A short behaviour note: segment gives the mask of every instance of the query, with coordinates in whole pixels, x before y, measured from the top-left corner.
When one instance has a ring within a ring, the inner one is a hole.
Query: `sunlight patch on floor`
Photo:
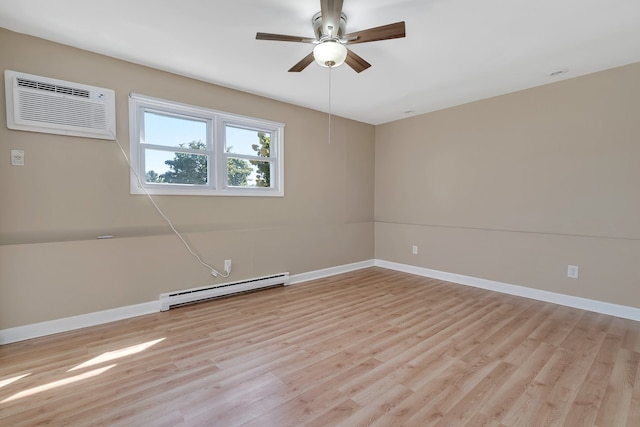
[[[166,338],[162,338],[131,346],[117,350],[106,352],[98,356],[72,368],[68,372],[74,371],[75,370],[92,366],[120,358],[139,353],[164,340]]]
[[[25,374],[17,376],[3,380],[0,381],[0,388],[1,388],[10,384],[20,379],[30,375],[32,373],[28,373],[26,374]]]
[[[47,384],[22,391],[11,396],[1,401],[0,403],[5,403],[42,392],[48,390],[73,383],[99,375],[118,365],[114,364],[105,367],[90,371],[68,378],[52,382]]]

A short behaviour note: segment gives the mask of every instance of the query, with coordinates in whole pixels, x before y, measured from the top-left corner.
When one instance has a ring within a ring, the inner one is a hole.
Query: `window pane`
[[[188,119],[144,111],[144,142],[150,144],[198,149],[205,149],[207,138],[207,122],[203,120]]]
[[[241,128],[230,126],[226,126],[225,131],[225,152],[231,153],[264,157],[270,157],[270,145],[271,133],[260,131]]]
[[[227,183],[229,186],[244,187],[271,187],[270,177],[271,171],[271,162],[265,161],[250,161],[237,158],[229,157],[227,161]]]
[[[131,162],[132,166],[130,186],[131,194],[143,194],[147,191],[151,194],[226,196],[230,195],[280,197],[284,195],[283,168],[283,124],[211,110],[202,107],[186,105],[130,93],[129,99],[131,135],[138,135],[130,141]]]
[[[146,149],[145,152],[145,181],[148,183],[162,183],[183,184],[206,185],[208,181],[208,156],[205,155]]]

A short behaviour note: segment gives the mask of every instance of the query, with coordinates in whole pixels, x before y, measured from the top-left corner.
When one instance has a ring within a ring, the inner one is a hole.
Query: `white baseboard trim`
[[[160,312],[159,300],[145,303],[117,308],[75,316],[16,327],[0,330],[0,345],[21,341],[102,324],[153,313]],[[374,260],[369,260],[360,262],[313,271],[290,276],[289,284],[295,284],[353,271],[374,266]]]
[[[328,277],[374,266],[374,259],[368,260],[329,268],[293,275],[291,275],[289,284],[297,284],[309,281]]]
[[[473,277],[376,259],[372,259],[355,263],[302,273],[290,276],[289,285],[297,284],[375,266],[455,283],[557,304],[632,320],[640,321],[640,308],[626,306],[561,294]],[[6,344],[107,323],[153,313],[158,313],[160,309],[158,301],[144,303],[27,325],[0,330],[0,345]]]
[[[493,291],[571,307],[632,320],[640,321],[640,308],[632,307],[567,295],[495,281],[419,267],[376,259],[374,265],[380,267],[422,276]]]
[[[59,319],[37,323],[0,330],[0,345],[6,344],[54,334],[83,328],[153,313],[159,312],[159,301],[149,302],[80,315]]]

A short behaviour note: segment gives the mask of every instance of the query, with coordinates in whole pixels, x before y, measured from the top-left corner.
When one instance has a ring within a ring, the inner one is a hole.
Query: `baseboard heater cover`
[[[278,286],[287,286],[289,283],[289,272],[272,275],[230,283],[226,283],[205,287],[195,288],[160,294],[159,300],[161,311],[166,311],[172,308],[209,300],[225,296]]]

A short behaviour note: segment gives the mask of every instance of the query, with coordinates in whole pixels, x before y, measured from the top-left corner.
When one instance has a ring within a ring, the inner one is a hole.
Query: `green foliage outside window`
[[[249,161],[252,165],[256,166],[257,170],[256,177],[256,187],[270,187],[271,183],[270,176],[271,166],[270,162],[256,161]],[[258,156],[265,157],[270,157],[270,136],[262,132],[258,132],[259,144],[253,144],[252,149],[256,152]]]
[[[176,152],[174,159],[163,162],[170,168],[166,173],[159,174],[152,170],[146,172],[146,183],[168,183],[185,184],[206,185],[208,181],[208,169],[207,156],[203,154],[184,153]],[[254,170],[251,165],[255,166],[256,174],[256,187],[271,187],[270,173],[272,168],[270,162],[229,158],[227,164],[227,173],[228,185],[242,187],[247,186],[249,177]],[[258,136],[259,140],[257,144],[252,144],[252,149],[261,157],[270,157],[270,135],[259,131]],[[178,144],[182,148],[205,150],[207,145],[200,141],[191,141],[193,142]],[[227,152],[233,150],[231,146],[227,148]]]

